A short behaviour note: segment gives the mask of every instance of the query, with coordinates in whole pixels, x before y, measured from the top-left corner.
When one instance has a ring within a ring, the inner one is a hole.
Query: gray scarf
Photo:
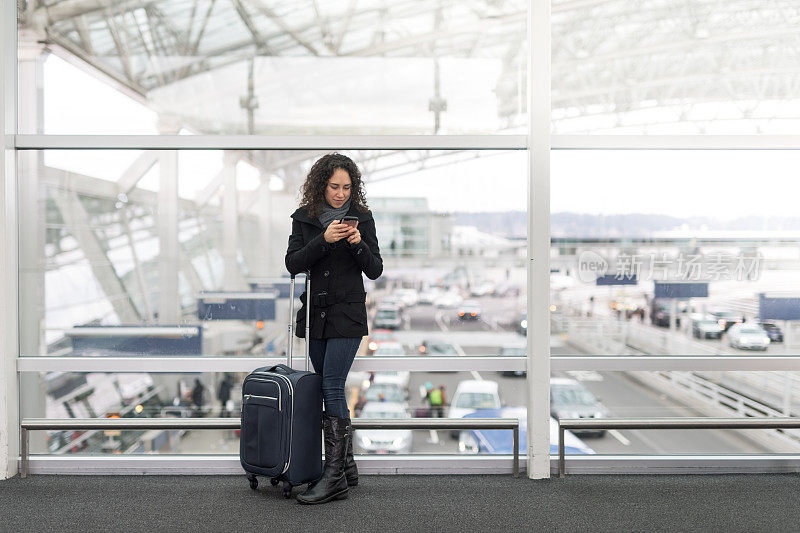
[[[329,205],[327,201],[323,201],[322,211],[318,217],[319,220],[326,229],[333,220],[337,220],[341,221],[344,216],[346,215],[350,207],[352,198],[350,198],[339,208],[335,208]]]

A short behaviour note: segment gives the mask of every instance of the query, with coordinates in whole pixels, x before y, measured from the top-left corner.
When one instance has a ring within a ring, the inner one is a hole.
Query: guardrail
[[[598,429],[625,429],[629,430],[638,429],[796,429],[800,428],[800,418],[686,418],[640,418],[618,419],[559,419],[558,464],[559,478],[565,477],[565,458],[564,435],[565,430]]]
[[[29,454],[29,431],[38,430],[152,430],[156,429],[171,430],[215,429],[222,430],[228,429],[235,430],[241,427],[240,418],[192,418],[186,419],[164,418],[118,418],[72,419],[23,419],[21,423],[20,473],[23,478],[27,477]],[[490,419],[486,418],[412,418],[408,419],[352,419],[352,429],[470,429],[513,430],[513,477],[519,477],[519,420],[515,418]]]

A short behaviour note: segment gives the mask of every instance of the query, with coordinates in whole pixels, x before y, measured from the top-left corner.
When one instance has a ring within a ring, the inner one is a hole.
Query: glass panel
[[[557,441],[556,418],[594,417],[598,418],[679,417],[762,417],[795,416],[800,405],[800,375],[796,372],[611,372],[571,371],[555,373],[551,379],[551,452],[555,454]],[[144,417],[238,416],[241,405],[241,382],[247,373],[228,373],[229,399],[224,410],[220,392],[226,374],[98,373],[49,373],[44,374],[37,383],[43,395],[36,398],[33,385],[23,391],[22,416],[58,418],[120,416],[125,418]],[[519,418],[521,425],[521,449],[524,454],[526,439],[526,386],[524,378],[490,371],[473,372],[405,372],[349,373],[345,394],[354,419],[446,416],[454,418]],[[643,455],[795,453],[800,445],[800,432],[793,430],[616,430],[567,433],[567,454],[608,454]],[[193,431],[57,432],[33,432],[33,451],[61,454],[144,453],[238,453],[238,432],[197,429]],[[510,431],[360,430],[356,433],[356,453],[509,454],[513,446]],[[195,378],[202,384],[202,394],[197,396]],[[468,401],[481,395],[481,406]],[[194,397],[200,397],[200,408],[194,405]],[[441,409],[436,391],[441,389]]]
[[[554,417],[572,418],[731,417],[783,417],[796,413],[800,399],[797,372],[604,372],[572,371],[558,374],[551,379],[551,412]],[[672,430],[623,430],[572,432],[598,454],[653,455],[709,454],[750,454],[795,453],[800,449],[800,433],[796,430],[689,430],[676,429]],[[575,393],[568,397],[563,391]]]
[[[634,150],[628,151],[555,151],[552,156],[551,215],[551,330],[580,354],[629,355],[797,355],[800,351],[800,290],[800,221],[792,195],[781,194],[796,188],[795,169],[800,162],[799,151],[667,151]]]
[[[800,7],[791,3],[747,2],[664,2],[646,7],[626,1],[594,2],[589,5],[563,0],[552,0],[552,133],[557,134],[794,134],[799,125],[797,92],[793,88],[798,72],[796,35],[786,21],[798,20]]]
[[[276,285],[274,279],[287,276],[284,258],[298,191],[319,153],[296,151],[273,152],[48,150],[19,152],[22,319],[21,341],[23,355],[284,355],[288,317],[288,279]],[[431,354],[458,356],[462,354],[494,355],[523,344],[517,337],[524,308],[526,200],[518,191],[525,190],[525,153],[508,151],[363,151],[352,154],[361,169],[384,263],[383,275],[374,281],[365,278],[371,330],[396,329],[394,336],[403,346],[397,354],[419,354],[423,343],[450,342],[450,347],[431,346]],[[386,308],[393,300],[398,308]]]
[[[42,390],[42,396],[35,396],[33,381],[23,394],[22,417],[73,418],[115,417],[140,418],[239,416],[241,407],[241,383],[247,373],[163,374],[159,373],[74,373],[49,372],[36,379],[36,388]],[[525,421],[525,379],[493,372],[377,372],[351,372],[346,383],[346,398],[353,418],[465,417],[476,416],[484,418],[517,417]],[[189,431],[160,431],[143,431],[33,432],[32,442],[33,453],[75,454],[185,453],[238,454],[238,431],[197,430]],[[358,430],[355,435],[357,453],[433,453],[438,454],[489,453],[489,449],[471,449],[465,444],[470,440],[466,432],[435,430]],[[511,431],[492,431],[485,434],[495,442],[492,453],[511,453]],[[472,398],[476,393],[489,397],[480,405],[462,399]]]
[[[475,6],[454,0],[428,3],[343,0],[310,4],[279,0],[255,3],[202,0],[192,3],[167,0],[155,4],[123,3],[110,10],[92,6],[76,9],[61,1],[37,8],[20,8],[21,77],[20,88],[21,107],[32,106],[39,116],[21,115],[23,133],[130,134],[177,133],[181,128],[211,134],[466,134],[526,131],[525,105],[527,3],[519,0]],[[42,54],[49,45],[57,54]]]

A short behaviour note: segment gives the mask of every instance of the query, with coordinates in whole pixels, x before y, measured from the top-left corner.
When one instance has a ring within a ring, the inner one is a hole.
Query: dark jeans
[[[349,413],[345,396],[345,382],[361,341],[361,337],[355,338],[345,338],[311,339],[309,347],[310,358],[316,373],[322,374],[322,389],[326,413],[327,412],[340,418],[349,418]]]

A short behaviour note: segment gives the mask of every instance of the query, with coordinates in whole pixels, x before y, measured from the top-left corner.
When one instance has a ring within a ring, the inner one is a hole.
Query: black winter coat
[[[288,271],[294,275],[310,269],[312,298],[310,333],[311,338],[352,337],[361,337],[368,334],[366,306],[362,272],[370,279],[376,279],[382,274],[383,268],[372,212],[360,213],[352,203],[347,215],[359,217],[358,228],[361,234],[361,243],[352,245],[344,238],[334,243],[325,242],[323,225],[316,217],[312,219],[305,208],[299,208],[291,216],[293,223],[285,260]],[[306,297],[305,292],[299,297],[303,304],[296,314],[296,336],[305,338]]]

